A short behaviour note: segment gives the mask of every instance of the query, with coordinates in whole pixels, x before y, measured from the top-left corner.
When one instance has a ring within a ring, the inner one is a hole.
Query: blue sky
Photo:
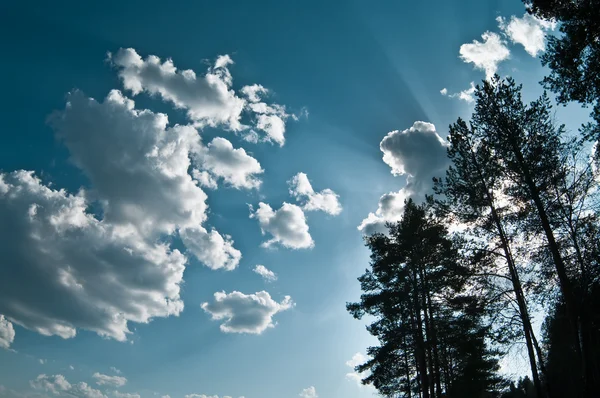
[[[374,390],[358,385],[351,365],[374,340],[345,310],[345,302],[359,299],[358,277],[368,265],[369,254],[362,244],[362,233],[377,230],[383,221],[397,219],[404,197],[422,198],[432,176],[444,171],[444,139],[449,124],[473,111],[468,88],[496,71],[524,83],[526,99],[538,95],[544,71],[538,59],[551,26],[525,17],[521,1],[436,1],[411,4],[391,1],[181,2],[175,5],[155,1],[85,2],[4,2],[0,7],[0,42],[3,50],[0,145],[0,237],[0,386],[0,396],[137,397],[236,397],[257,398],[306,397],[370,398]],[[585,118],[585,110],[559,108],[559,117],[573,129]]]

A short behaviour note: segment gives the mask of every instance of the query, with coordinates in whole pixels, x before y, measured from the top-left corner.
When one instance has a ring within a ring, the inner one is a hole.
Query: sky
[[[365,361],[366,347],[377,343],[345,310],[345,303],[360,299],[358,278],[370,264],[362,237],[399,218],[405,198],[422,199],[431,187],[430,178],[444,172],[447,125],[473,112],[473,85],[498,73],[524,83],[524,99],[533,99],[542,92],[538,83],[546,73],[538,60],[555,25],[528,17],[520,1],[435,0],[410,4],[394,1],[203,1],[167,3],[155,1],[51,2],[6,1],[0,5],[1,76],[5,95],[0,97],[0,332],[0,397],[332,398],[369,398],[375,390],[361,384],[353,366]],[[586,110],[559,107],[557,116],[573,130],[586,116]]]

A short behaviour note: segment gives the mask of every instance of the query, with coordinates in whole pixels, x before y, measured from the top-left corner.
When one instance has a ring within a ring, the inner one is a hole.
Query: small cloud
[[[257,218],[263,235],[267,233],[271,234],[272,238],[261,245],[264,247],[270,247],[275,244],[279,244],[285,247],[293,249],[304,249],[314,247],[314,242],[309,232],[309,228],[306,221],[306,217],[302,208],[296,205],[284,202],[281,208],[277,210],[273,210],[269,204],[260,202],[257,210],[255,212],[250,206],[250,218]]]
[[[441,95],[445,96],[449,93],[448,92],[447,88],[444,88],[440,90]]]
[[[509,58],[511,53],[505,43],[498,34],[487,31],[482,36],[483,42],[475,40],[471,43],[462,44],[459,51],[461,60],[467,63],[473,63],[476,69],[485,71],[486,79],[490,80],[497,71],[499,63]]]
[[[92,377],[96,380],[96,385],[106,386],[119,387],[124,386],[127,382],[127,378],[120,376],[113,376],[102,374],[95,372]]]
[[[266,268],[265,266],[261,265],[256,265],[253,271],[262,277],[265,281],[270,282],[276,281],[277,279],[277,275],[272,271]]]
[[[302,398],[318,398],[318,396],[316,390],[314,386],[311,386],[307,388],[302,390],[299,395]]]
[[[338,195],[330,189],[325,189],[320,192],[315,192],[306,174],[302,172],[298,173],[288,182],[289,186],[289,193],[299,201],[304,203],[302,206],[303,210],[308,211],[320,210],[332,215],[339,215],[342,210]]]
[[[273,328],[275,325],[272,318],[275,314],[292,308],[294,304],[290,296],[285,296],[283,300],[279,303],[272,299],[269,293],[265,291],[258,292],[254,294],[244,294],[235,290],[231,293],[219,292],[214,293],[214,302],[210,303],[206,302],[201,305],[202,309],[206,312],[210,314],[213,320],[225,320],[220,326],[221,331],[228,333],[241,333],[260,334],[268,328]]]
[[[473,103],[475,100],[474,94],[476,90],[475,82],[471,82],[469,88],[453,94],[448,94],[448,93],[447,89],[445,89],[441,90],[441,94],[450,98],[457,98],[464,101],[468,103]]]
[[[546,32],[556,28],[556,21],[551,21],[543,20],[529,14],[525,13],[523,17],[519,18],[512,16],[508,22],[502,17],[498,17],[497,21],[501,30],[508,36],[513,43],[521,44],[527,53],[534,57],[546,50]]]
[[[45,359],[39,359],[39,361],[38,359],[39,363],[43,365],[47,363],[47,360]]]
[[[120,370],[113,366],[111,366],[110,369],[113,373],[117,374],[121,374],[122,373],[121,370]]]

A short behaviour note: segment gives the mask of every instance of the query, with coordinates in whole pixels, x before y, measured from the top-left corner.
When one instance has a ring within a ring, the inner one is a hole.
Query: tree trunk
[[[510,249],[509,243],[504,231],[500,217],[494,204],[494,200],[482,174],[481,169],[473,152],[472,147],[469,142],[473,162],[478,173],[478,176],[483,186],[494,223],[496,227],[506,259],[519,310],[519,314],[522,320],[527,349],[532,373],[533,382],[536,389],[538,398],[545,398],[538,372],[536,358],[531,337],[532,329],[519,277]]]

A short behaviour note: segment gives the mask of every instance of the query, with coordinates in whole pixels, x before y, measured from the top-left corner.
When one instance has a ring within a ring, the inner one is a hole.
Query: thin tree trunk
[[[472,159],[478,173],[478,176],[483,186],[494,223],[498,232],[501,243],[502,249],[504,251],[516,298],[520,316],[522,321],[526,343],[530,364],[534,386],[535,386],[538,398],[545,398],[538,372],[536,358],[531,337],[531,333],[532,329],[518,273],[510,250],[509,243],[504,231],[500,217],[494,205],[494,201],[482,175],[481,170],[472,149],[472,147],[469,142]]]
[[[586,382],[587,370],[586,362],[588,362],[586,352],[586,347],[581,347],[579,320],[579,314],[576,298],[566,271],[566,267],[560,252],[559,247],[555,239],[553,230],[550,224],[549,218],[540,196],[539,190],[533,179],[529,168],[525,165],[525,161],[523,155],[513,137],[509,131],[510,140],[513,152],[515,155],[535,207],[543,229],[546,236],[549,248],[554,262],[562,293],[567,309],[568,316],[571,325],[573,342],[582,366],[582,375],[584,378],[584,389],[586,396],[590,396],[591,392],[589,387]]]

